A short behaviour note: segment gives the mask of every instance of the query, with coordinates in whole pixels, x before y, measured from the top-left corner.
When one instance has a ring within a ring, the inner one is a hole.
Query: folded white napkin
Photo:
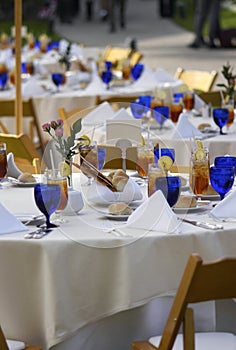
[[[12,152],[11,152],[7,154],[7,176],[12,177],[17,179],[20,174],[21,176],[22,172],[16,165],[14,160],[14,156]]]
[[[103,83],[101,79],[97,74],[93,74],[91,83],[84,89],[84,93],[93,92],[95,92],[97,94],[106,93],[107,91],[107,90],[104,83]]]
[[[120,110],[113,115],[112,120],[132,120],[134,119],[131,114],[128,113],[125,109],[126,108],[121,108]]]
[[[24,97],[28,97],[40,95],[44,93],[45,91],[43,87],[39,85],[41,84],[33,78],[30,78],[26,83],[22,84],[22,96]]]
[[[71,45],[71,49],[70,52],[72,56],[81,57],[82,57],[83,53],[82,49],[78,44],[74,43]]]
[[[137,208],[129,217],[126,226],[128,228],[136,228],[144,230],[152,231],[156,231],[166,233],[179,233],[179,223],[176,214],[172,211],[162,192],[158,190]]]
[[[142,88],[143,89],[147,88],[148,89],[154,88],[157,84],[157,81],[154,72],[149,67],[145,65],[142,73],[139,79],[132,84],[132,89]]]
[[[91,112],[84,118],[83,117],[82,124],[83,126],[90,125],[103,124],[106,120],[110,119],[114,116],[115,112],[109,103],[105,101],[96,108]]]
[[[24,225],[0,203],[0,219],[1,223],[0,228],[0,234],[5,234],[23,231],[27,231],[29,229]]]
[[[59,46],[59,52],[60,54],[64,54],[66,51],[69,44],[69,42],[67,40],[63,39],[61,41],[60,39]]]
[[[142,194],[140,188],[135,181],[131,178],[130,177],[123,191],[121,192],[113,192],[107,188],[108,187],[102,185],[95,182],[90,186],[86,194],[87,200],[97,204],[105,204],[122,201],[123,202],[128,203],[135,200],[141,200],[142,198]]]
[[[235,190],[228,195],[213,208],[210,213],[211,216],[222,218],[236,218],[235,204],[236,202],[236,190]]]
[[[199,110],[205,107],[206,103],[196,94],[195,93],[194,100],[194,108],[197,110]]]
[[[25,348],[25,343],[21,342],[22,341],[8,340],[7,338],[7,343],[9,350],[24,350]]]
[[[199,137],[203,137],[203,134],[189,121],[189,117],[187,113],[181,113],[179,119],[172,135],[172,138],[176,139],[183,138],[189,138],[197,136]]]
[[[155,73],[156,81],[157,79],[158,83],[175,82],[176,80],[172,75],[162,68],[158,67]]]

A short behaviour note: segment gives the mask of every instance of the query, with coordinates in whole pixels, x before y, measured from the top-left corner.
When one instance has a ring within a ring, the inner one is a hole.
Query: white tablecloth
[[[23,233],[0,235],[0,322],[4,327],[7,337],[14,337],[42,345],[47,349],[73,336],[78,332],[85,332],[85,326],[90,326],[90,335],[86,334],[88,345],[86,349],[90,349],[89,343],[92,339],[96,327],[94,322],[101,320],[99,324],[102,328],[106,323],[105,318],[125,310],[129,310],[144,305],[160,296],[172,295],[177,287],[189,254],[197,251],[206,261],[226,256],[235,256],[235,240],[236,228],[235,223],[224,223],[224,230],[209,231],[186,224],[181,224],[182,233],[169,235],[153,232],[138,238],[117,236],[103,230],[118,223],[107,220],[98,212],[87,205],[78,216],[67,217],[67,221],[41,240],[23,240]],[[33,201],[33,188],[12,188],[0,189],[1,203],[14,213],[36,213],[37,209]],[[80,183],[76,176],[76,187]]]

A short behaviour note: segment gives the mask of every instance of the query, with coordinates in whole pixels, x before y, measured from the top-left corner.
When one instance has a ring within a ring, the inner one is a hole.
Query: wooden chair
[[[103,54],[103,58],[105,61],[109,61],[116,65],[119,61],[126,60],[126,59],[130,61],[131,66],[133,66],[138,63],[140,62],[143,57],[143,54],[139,51],[134,51],[129,48],[107,46]]]
[[[115,111],[117,111],[121,108],[126,108],[130,106],[130,103],[138,99],[139,97],[139,95],[128,96],[126,95],[124,96],[114,96],[103,98],[98,98],[98,104],[100,104],[106,101],[111,104],[111,105]]]
[[[33,173],[40,173],[40,169],[42,165],[41,162],[41,157],[28,136],[24,134],[17,135],[0,133],[0,142],[6,143],[7,153],[12,152],[14,155],[14,159],[17,166],[23,172],[27,171]]]
[[[222,103],[222,96],[225,97],[225,93],[226,92],[222,91],[217,90],[219,91],[215,91],[203,92],[199,93],[199,97],[205,102],[208,104],[211,103],[212,106],[215,107],[221,107]]]
[[[121,149],[115,146],[104,144],[99,144],[98,147],[102,147],[105,148],[106,152],[105,164],[103,168],[104,169],[122,169],[122,162]],[[136,170],[137,158],[137,149],[134,145],[133,147],[128,147],[126,153],[126,169],[132,170]]]
[[[80,109],[74,109],[69,111],[67,110],[63,107],[59,107],[58,110],[59,115],[62,120],[63,120],[64,124],[64,129],[67,136],[69,136],[70,131],[70,127],[75,121],[79,119],[83,119],[89,113],[94,110],[97,106],[98,105],[96,105],[91,107]]]
[[[23,112],[23,116],[24,118],[28,118],[29,122],[29,130],[27,134],[28,134],[32,142],[34,143],[36,148],[40,148],[42,152],[44,149],[44,144],[41,131],[41,127],[36,116],[34,108],[32,101],[32,99],[26,99],[28,100],[23,100],[22,104]],[[5,99],[7,100],[0,99],[0,117],[14,118],[15,112],[15,100],[13,99]],[[5,133],[9,133],[9,132],[3,121],[0,121],[0,127],[4,134]],[[36,137],[37,141],[35,143],[35,139]]]
[[[143,54],[139,51],[133,51],[130,56],[130,62],[131,66],[133,66],[141,61],[143,57]]]
[[[218,72],[214,71],[209,72],[205,71],[197,70],[186,70],[182,68],[178,67],[175,76],[176,79],[180,79],[187,85],[190,90],[193,90],[201,92],[207,92],[211,90],[218,74]]]
[[[129,59],[131,54],[131,50],[130,48],[116,47],[111,46],[107,46],[103,54],[103,58],[105,61],[109,61],[115,64],[120,60]]]
[[[2,330],[1,325],[0,328],[0,349],[3,350],[11,350],[12,347],[9,347],[9,342],[5,337],[5,336]],[[42,347],[38,346],[26,345],[24,349],[25,350],[42,350]],[[11,340],[12,344],[10,344],[10,345],[15,346],[17,345],[16,341],[12,341]]]
[[[236,298],[236,285],[235,281],[236,271],[236,257],[232,258],[226,258],[208,263],[204,263],[199,255],[193,253],[189,258],[171,308],[162,336],[153,337],[146,341],[135,341],[132,345],[133,350],[166,350],[177,349],[194,350],[194,331],[193,310],[187,306],[190,303],[196,303],[204,301]],[[218,349],[236,349],[236,336],[230,333],[211,332],[209,333],[195,333],[195,337],[197,346],[197,350]],[[183,336],[177,333],[183,322]]]

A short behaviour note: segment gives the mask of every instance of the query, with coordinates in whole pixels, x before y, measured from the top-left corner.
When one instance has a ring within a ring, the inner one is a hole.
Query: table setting
[[[47,349],[58,344],[68,341],[76,334],[82,336],[83,332],[89,331],[94,324],[101,322],[108,317],[114,318],[121,311],[130,312],[139,306],[146,305],[159,296],[171,295],[176,286],[186,259],[191,251],[197,251],[207,259],[234,254],[235,228],[235,215],[232,204],[235,200],[235,185],[222,201],[212,201],[208,207],[200,210],[177,213],[172,208],[179,195],[189,192],[188,182],[183,187],[183,192],[179,181],[177,194],[169,196],[165,188],[173,188],[173,183],[156,182],[156,191],[148,197],[148,178],[139,186],[137,171],[126,170],[126,176],[122,173],[126,183],[118,198],[109,200],[103,190],[112,195],[118,193],[111,191],[95,179],[87,186],[87,172],[72,173],[73,189],[82,194],[83,206],[76,212],[71,204],[69,216],[65,209],[60,212],[62,220],[58,221],[55,214],[56,206],[54,199],[49,209],[46,204],[46,197],[42,196],[42,189],[52,186],[56,191],[56,199],[59,204],[58,194],[59,184],[42,184],[42,175],[36,176],[37,182],[34,187],[20,187],[3,181],[0,191],[1,203],[0,214],[4,219],[0,234],[0,272],[5,271],[10,276],[0,290],[4,304],[0,301],[0,308],[6,321],[6,331],[8,322],[11,326],[16,313],[23,321],[20,327],[13,327],[13,331],[23,333],[26,340],[35,340]],[[131,209],[128,215],[109,214],[109,205],[123,201],[122,195],[127,195],[127,204]],[[160,151],[159,162],[171,178],[169,165],[173,166],[176,156],[169,163],[164,157],[173,157],[173,152]],[[45,213],[50,215],[50,220],[56,227],[43,229],[37,226],[45,222]],[[6,307],[10,286],[13,287],[11,299],[11,310]],[[47,301],[39,296],[39,287],[47,292]],[[100,197],[99,203],[87,194],[95,195],[97,189]],[[38,321],[42,318],[49,320],[53,327]],[[107,179],[111,171],[100,169]],[[154,279],[148,278],[155,265]],[[41,189],[38,199],[35,190],[38,185]],[[30,325],[37,325],[37,331],[31,330]],[[104,302],[99,302],[97,295],[102,295]],[[19,299],[24,309],[23,314],[19,307]],[[21,289],[21,293],[16,295],[13,291]],[[189,174],[181,174],[187,180]],[[57,308],[56,314],[51,310]],[[173,178],[180,176],[173,174]],[[42,199],[45,204],[42,208]]]

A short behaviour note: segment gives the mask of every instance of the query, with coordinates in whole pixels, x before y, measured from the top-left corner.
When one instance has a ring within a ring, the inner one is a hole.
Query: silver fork
[[[52,231],[52,229],[42,228],[40,228],[32,232],[28,233],[27,232],[24,236],[25,239],[40,239],[42,238],[46,235]]]

